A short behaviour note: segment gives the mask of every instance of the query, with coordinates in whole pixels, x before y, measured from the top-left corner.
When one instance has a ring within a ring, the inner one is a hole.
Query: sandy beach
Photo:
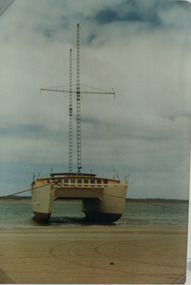
[[[5,229],[1,230],[0,241],[0,283],[39,284],[101,284],[105,283],[114,284],[171,284],[186,272],[187,227],[123,227],[92,225],[93,226],[55,227],[51,227],[47,226],[41,227],[14,229],[9,230]]]

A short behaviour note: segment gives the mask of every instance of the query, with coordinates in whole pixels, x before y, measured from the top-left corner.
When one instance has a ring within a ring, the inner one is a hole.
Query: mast
[[[72,90],[72,49],[70,49],[70,74],[69,72],[70,78],[70,85],[69,90],[67,89],[49,88],[41,88],[41,91],[63,92],[70,94],[69,95],[69,172],[72,173],[73,169],[73,109],[72,94],[76,94],[76,103],[77,107],[76,111],[77,123],[77,170],[79,175],[81,172],[82,167],[81,160],[81,94],[107,94],[114,95],[115,97],[115,92],[112,92],[99,89],[88,86],[82,85],[80,82],[80,26],[78,22],[77,27],[77,81],[76,90]],[[82,90],[80,86],[84,86],[87,88],[83,90]]]
[[[78,173],[82,172],[81,171],[82,166],[81,165],[81,101],[80,82],[80,26],[78,22],[77,27],[77,86],[76,90],[77,110],[77,165]]]
[[[72,49],[70,49],[70,81],[69,99],[69,172],[71,173],[73,170],[73,113],[72,96]]]

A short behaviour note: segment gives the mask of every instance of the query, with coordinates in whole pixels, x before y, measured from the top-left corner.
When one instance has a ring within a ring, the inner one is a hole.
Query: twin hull
[[[75,199],[82,199],[82,210],[85,214],[87,219],[101,221],[106,221],[113,222],[119,219],[123,212],[125,205],[127,189],[127,184],[122,184],[109,184],[105,187],[68,187],[64,186],[64,187],[53,184],[46,185],[38,187],[32,189],[32,206],[34,214],[36,219],[47,221],[48,220],[52,212],[54,200],[58,198]]]

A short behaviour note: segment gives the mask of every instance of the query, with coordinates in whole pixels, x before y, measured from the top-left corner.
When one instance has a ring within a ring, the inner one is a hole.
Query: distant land
[[[179,203],[188,204],[189,202],[189,200],[174,199],[170,199],[154,198],[148,198],[134,199],[128,198],[125,200],[129,203],[151,203],[155,204],[158,203],[156,204],[163,203]]]
[[[170,199],[152,198],[140,198],[136,199],[132,198],[126,198],[126,202],[129,203],[151,203],[155,204],[166,203],[175,203],[188,204],[189,202],[189,200]],[[3,198],[0,197],[0,199],[7,200],[29,200],[32,198],[29,196],[9,196],[11,197]],[[60,201],[63,198],[59,198]]]

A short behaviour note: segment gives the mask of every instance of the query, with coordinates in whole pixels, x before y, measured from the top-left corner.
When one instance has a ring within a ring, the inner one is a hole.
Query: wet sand
[[[39,284],[129,284],[171,284],[185,274],[186,268],[187,227],[129,227],[107,226],[92,225],[92,226],[41,227],[13,229],[9,230],[2,229],[0,236],[0,283]]]

